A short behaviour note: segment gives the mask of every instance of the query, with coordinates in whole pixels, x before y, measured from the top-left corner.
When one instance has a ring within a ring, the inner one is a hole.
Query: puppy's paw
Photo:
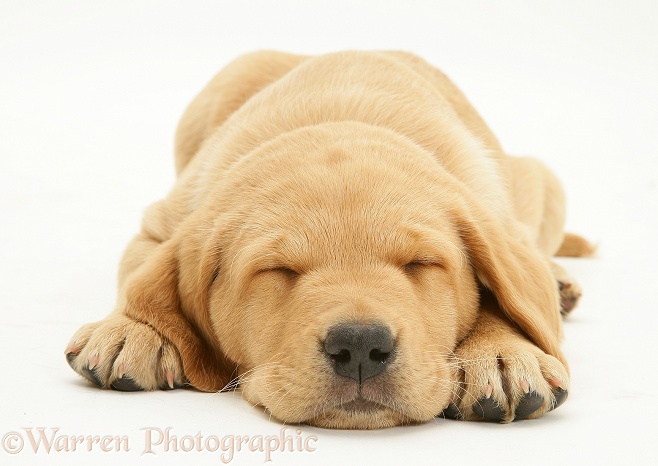
[[[582,295],[582,289],[575,279],[559,265],[555,263],[551,263],[551,267],[558,283],[560,296],[560,302],[561,306],[560,310],[562,315],[565,316],[569,314],[577,305],[579,300]]]
[[[85,325],[76,332],[65,351],[68,363],[75,371],[99,387],[127,391],[166,389],[180,388],[185,382],[183,367],[178,350],[151,327],[122,315],[112,315],[101,321]]]
[[[576,306],[582,294],[581,288],[573,278],[570,277],[558,282],[561,302],[561,314],[564,316],[568,315]]]
[[[506,423],[516,420],[537,418],[561,405],[567,399],[569,378],[565,367],[555,358],[546,354],[529,342],[519,338],[518,341],[509,341],[502,345],[478,345],[471,341],[461,346],[455,351],[456,361],[454,398],[441,415],[447,419],[482,420]]]

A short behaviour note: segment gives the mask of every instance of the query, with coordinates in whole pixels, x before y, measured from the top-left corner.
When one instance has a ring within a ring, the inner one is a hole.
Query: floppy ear
[[[234,367],[217,348],[208,342],[208,337],[212,338],[209,331],[207,307],[208,288],[212,281],[212,272],[197,274],[204,265],[205,258],[203,252],[196,250],[191,256],[188,250],[195,241],[185,241],[186,246],[181,246],[182,242],[173,237],[159,245],[139,268],[133,272],[125,286],[125,304],[124,311],[127,316],[149,325],[172,343],[179,351],[186,377],[192,386],[204,391],[218,391],[225,387],[231,379]]]
[[[479,205],[475,203],[455,214],[455,219],[463,241],[468,251],[469,258],[481,283],[494,294],[503,312],[543,351],[557,358],[566,366],[566,361],[558,346],[561,335],[561,324],[557,283],[549,267],[548,262],[530,242],[524,239],[524,232],[514,221],[504,222],[496,218]]]

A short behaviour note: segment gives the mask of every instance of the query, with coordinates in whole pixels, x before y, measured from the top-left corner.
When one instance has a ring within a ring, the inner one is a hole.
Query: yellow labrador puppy
[[[100,387],[127,390],[170,389],[188,385],[207,392],[239,387],[247,401],[261,405],[280,421],[338,428],[376,428],[427,421],[438,415],[451,418],[505,422],[542,416],[565,401],[570,375],[559,345],[562,313],[571,311],[580,293],[576,283],[549,260],[554,254],[587,255],[591,247],[581,237],[563,234],[565,207],[563,192],[556,178],[536,159],[508,157],[485,124],[457,88],[443,74],[416,56],[399,52],[347,52],[311,57],[260,51],[237,59],[220,72],[192,102],[180,122],[176,139],[177,182],[169,195],[146,210],[141,231],[127,248],[120,267],[117,307],[106,319],[81,327],[65,352],[71,368]]]

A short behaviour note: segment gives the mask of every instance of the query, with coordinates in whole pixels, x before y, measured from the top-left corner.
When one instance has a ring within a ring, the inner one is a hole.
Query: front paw
[[[97,386],[123,391],[166,389],[179,388],[185,383],[185,379],[180,355],[174,346],[148,325],[135,321],[123,315],[114,314],[101,321],[85,325],[76,332],[65,351],[67,362],[78,373]]]
[[[516,420],[537,418],[561,405],[567,399],[569,378],[565,367],[555,358],[546,354],[530,342],[520,339],[500,345],[478,345],[477,341],[466,342],[455,351],[455,373],[456,381],[453,399],[441,416],[449,419],[480,420],[507,423]]]

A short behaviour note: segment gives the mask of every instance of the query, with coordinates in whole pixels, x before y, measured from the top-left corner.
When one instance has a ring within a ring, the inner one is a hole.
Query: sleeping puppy
[[[580,294],[577,284],[549,258],[554,255],[586,255],[592,251],[584,238],[563,233],[565,202],[559,182],[538,160],[508,157],[485,124],[457,88],[443,74],[416,56],[399,52],[348,52],[312,57],[262,51],[238,58],[212,79],[186,110],[176,134],[177,182],[169,195],[146,210],[141,231],[127,248],[120,267],[117,307],[106,319],[79,328],[65,351],[70,367],[100,387],[126,391],[170,389],[188,385],[207,392],[239,387],[248,402],[262,406],[281,421],[335,428],[371,429],[426,421],[437,417],[504,422],[542,416],[565,401],[569,385],[568,366],[560,349],[561,315],[571,310]]]

